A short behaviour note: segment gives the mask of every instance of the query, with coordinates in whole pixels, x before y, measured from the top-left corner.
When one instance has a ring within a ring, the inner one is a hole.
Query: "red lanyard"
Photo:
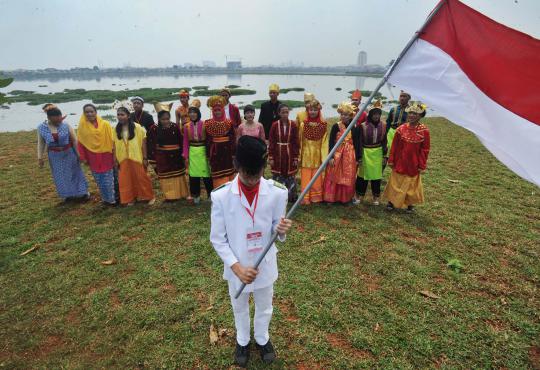
[[[254,205],[253,212],[247,207],[243,206],[246,210],[246,211],[251,218],[254,226],[255,220],[255,214],[258,202],[258,198],[259,194],[260,184],[258,184],[256,193],[254,199]],[[238,179],[238,187],[240,199],[242,196],[242,192],[240,184],[240,179]]]

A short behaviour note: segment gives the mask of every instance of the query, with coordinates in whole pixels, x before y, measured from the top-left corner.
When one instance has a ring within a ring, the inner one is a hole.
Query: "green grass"
[[[432,151],[424,180],[426,204],[418,207],[417,214],[387,213],[382,207],[322,205],[301,207],[286,243],[279,245],[280,277],[276,285],[271,335],[280,359],[271,369],[430,368],[458,369],[487,368],[525,369],[539,366],[540,344],[539,189],[515,176],[490,155],[472,134],[441,119],[426,119],[432,133]],[[87,369],[92,368],[137,368],[222,369],[231,367],[234,341],[234,326],[226,284],[221,278],[222,264],[209,243],[209,203],[196,207],[183,202],[170,204],[158,202],[152,209],[140,204],[129,208],[103,209],[96,198],[85,204],[59,205],[48,169],[38,169],[35,154],[35,132],[0,133],[0,317],[1,337],[0,363],[3,368]],[[209,343],[210,324],[228,333],[214,346]],[[253,355],[252,368],[268,369]],[[115,257],[117,264],[105,267],[100,262]],[[420,291],[432,292],[439,299],[421,295]],[[24,256],[19,255],[33,246],[38,248]],[[93,194],[97,194],[93,179],[89,176]]]

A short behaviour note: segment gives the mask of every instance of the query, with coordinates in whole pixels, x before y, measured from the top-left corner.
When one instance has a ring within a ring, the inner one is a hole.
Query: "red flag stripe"
[[[419,37],[440,48],[452,57],[471,81],[484,93],[500,105],[531,122],[540,125],[540,40],[500,24],[469,7],[457,0],[441,0],[446,2]]]

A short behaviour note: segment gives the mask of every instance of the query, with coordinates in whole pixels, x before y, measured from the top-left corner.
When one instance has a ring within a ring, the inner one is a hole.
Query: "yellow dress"
[[[303,192],[328,154],[328,136],[327,125],[325,121],[317,122],[310,122],[302,121],[299,127],[300,147],[300,158],[299,162],[301,170],[301,188]],[[303,204],[315,203],[323,201],[323,175],[320,175],[304,198]]]

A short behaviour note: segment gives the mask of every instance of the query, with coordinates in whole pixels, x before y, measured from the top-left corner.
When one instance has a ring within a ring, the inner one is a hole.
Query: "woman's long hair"
[[[135,125],[131,119],[129,110],[127,108],[123,107],[119,107],[117,110],[118,113],[120,111],[125,113],[128,117],[128,131],[129,133],[128,140],[132,140],[135,136]],[[117,136],[117,137],[120,141],[122,138],[122,125],[119,121],[115,128]]]

